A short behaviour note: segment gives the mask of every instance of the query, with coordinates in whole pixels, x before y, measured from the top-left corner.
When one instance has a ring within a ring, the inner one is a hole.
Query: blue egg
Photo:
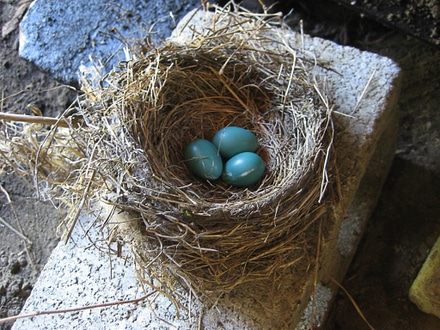
[[[256,136],[251,132],[243,128],[234,126],[230,126],[221,129],[216,133],[213,139],[213,143],[218,149],[222,157],[228,159],[242,152],[255,152],[258,147],[258,141]]]
[[[213,180],[217,179],[221,176],[223,169],[223,162],[221,156],[220,156],[216,147],[214,144],[207,140],[201,139],[197,139],[186,146],[184,153],[184,160],[187,167],[192,173],[199,177],[203,179]]]
[[[222,176],[223,181],[231,185],[239,187],[244,187],[253,185],[259,181],[263,177],[265,169],[265,164],[261,157],[255,153],[251,152],[244,152],[236,155],[231,158],[225,163],[224,170]]]

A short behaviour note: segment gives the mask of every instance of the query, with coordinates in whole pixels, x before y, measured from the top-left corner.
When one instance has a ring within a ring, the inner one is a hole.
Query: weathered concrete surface
[[[91,0],[83,1],[79,0],[75,1],[63,0],[56,1],[36,0],[31,6],[20,26],[20,45],[19,52],[22,57],[33,62],[44,71],[51,73],[56,79],[68,83],[76,83],[78,79],[78,70],[81,64],[90,65],[90,58],[99,59],[105,66],[106,71],[110,69],[124,58],[123,50],[124,44],[122,39],[129,41],[145,37],[149,29],[154,25],[155,33],[150,36],[157,41],[167,38],[175,27],[176,23],[190,10],[201,4],[199,0],[144,1],[140,0],[112,1]]]
[[[154,310],[145,302],[135,305],[120,305],[104,309],[37,317],[16,322],[14,329],[42,329],[115,328],[136,329],[147,327],[151,329],[174,328],[191,329],[200,326],[205,329],[278,329],[309,328],[310,316],[314,314],[315,324],[321,324],[336,293],[336,289],[329,276],[339,281],[343,278],[370,215],[373,210],[393,156],[397,122],[396,98],[398,90],[399,69],[390,59],[348,47],[342,47],[325,40],[304,36],[304,44],[300,35],[290,32],[284,35],[285,39],[315,54],[318,60],[326,63],[333,71],[317,67],[317,74],[327,80],[329,92],[335,103],[335,120],[338,130],[335,143],[341,186],[341,200],[335,205],[329,222],[324,225],[325,230],[320,251],[320,267],[317,273],[312,269],[302,275],[303,279],[300,289],[292,281],[299,278],[294,268],[286,272],[286,276],[280,279],[277,290],[280,294],[268,300],[268,288],[246,286],[220,299],[214,306],[208,304],[201,306],[191,295],[181,302],[199,316],[191,319],[187,314],[177,318],[171,302],[163,297],[153,301]],[[66,247],[62,242],[53,254],[25,306],[22,313],[38,310],[49,310],[100,303],[122,299],[134,299],[141,294],[128,261],[113,258],[111,265],[105,254],[91,248],[87,238],[81,239],[82,230],[79,226],[76,238],[77,246],[70,242]],[[202,29],[212,24],[212,13],[199,12],[183,33],[174,32],[173,37],[178,37],[180,42],[191,35],[190,29]],[[318,284],[314,304],[310,304],[315,282]],[[316,235],[310,235],[316,240],[308,242],[311,246],[317,246]],[[84,216],[81,221],[87,222],[92,220]],[[111,270],[117,276],[110,277]],[[93,237],[93,230],[88,233]]]

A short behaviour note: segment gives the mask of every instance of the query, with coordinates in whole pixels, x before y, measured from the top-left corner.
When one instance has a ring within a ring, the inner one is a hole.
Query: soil
[[[16,176],[12,173],[6,173],[0,177],[0,318],[15,315],[19,313],[26,299],[29,295],[41,269],[45,264],[51,252],[58,242],[56,235],[57,224],[63,219],[65,211],[57,209],[51,204],[37,199],[31,182],[26,178]],[[17,1],[0,1],[0,17],[2,29],[2,35],[0,49],[0,74],[1,112],[7,112],[33,114],[29,105],[39,108],[45,115],[52,116],[64,111],[74,98],[75,94],[70,87],[64,86],[36,68],[33,64],[25,61],[18,56],[18,23],[24,11]],[[8,329],[10,325],[0,326],[1,329]],[[21,13],[18,17],[13,16]],[[13,229],[8,228],[9,224]]]
[[[440,129],[440,99],[437,92],[440,88],[440,50],[433,45],[409,36],[328,1],[318,1],[308,4],[304,1],[299,1],[292,5],[294,10],[287,19],[294,28],[303,19],[304,32],[393,58],[403,70],[402,90],[399,105],[401,113],[398,147],[392,167],[375,212],[345,280],[342,284],[354,299],[369,322],[377,329],[440,329],[440,320],[419,310],[408,298],[408,290],[436,239],[440,236]],[[6,173],[0,177],[0,318],[18,314],[48,257],[58,241],[56,227],[63,217],[65,210],[55,208],[52,204],[37,199],[31,182],[12,173]],[[2,28],[0,52],[0,72],[1,112],[31,113],[30,105],[37,107],[47,116],[55,116],[66,109],[75,98],[76,93],[18,56],[18,24],[29,3],[10,0],[1,0],[0,5],[0,17]],[[326,329],[369,329],[345,294],[341,292],[334,303]],[[2,325],[0,329],[8,329],[11,325]]]

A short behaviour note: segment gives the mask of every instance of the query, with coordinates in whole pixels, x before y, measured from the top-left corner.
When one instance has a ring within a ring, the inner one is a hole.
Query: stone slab
[[[75,84],[78,80],[78,71],[81,65],[91,65],[90,59],[99,59],[104,66],[104,70],[109,70],[121,60],[125,59],[123,50],[125,41],[138,40],[145,37],[153,25],[155,33],[151,34],[152,42],[156,42],[169,36],[179,20],[187,13],[200,4],[199,0],[144,1],[140,0],[113,1],[89,0],[60,0],[56,1],[36,0],[32,4],[20,25],[20,33],[19,52],[20,56],[34,63],[42,70],[48,72],[62,82]]]
[[[293,269],[286,272],[286,276],[279,279],[277,291],[281,293],[267,302],[267,290],[250,286],[245,286],[221,298],[213,305],[202,305],[191,294],[181,302],[197,315],[183,314],[178,317],[171,301],[163,297],[159,297],[133,305],[121,305],[78,312],[36,316],[15,322],[14,329],[108,329],[137,329],[141,328],[158,329],[305,329],[310,328],[312,315],[316,326],[323,323],[337,290],[330,278],[341,281],[355,252],[367,221],[373,211],[392,160],[397,133],[397,101],[400,70],[392,60],[378,55],[339,45],[322,39],[304,36],[288,31],[283,31],[285,40],[314,54],[318,61],[325,62],[331,71],[317,67],[316,74],[327,81],[329,93],[335,104],[335,120],[339,129],[335,141],[335,152],[338,161],[339,177],[341,184],[341,200],[334,206],[330,222],[324,225],[326,234],[321,243],[320,267],[316,273],[313,269],[304,274],[304,282],[300,289],[292,285],[292,278],[298,278]],[[52,255],[21,314],[36,311],[62,309],[125,299],[133,299],[143,294],[136,281],[129,259],[114,258],[109,260],[108,254],[92,247],[88,235],[94,241],[102,234],[90,224],[93,219],[84,215],[81,220],[83,224],[77,227],[74,242],[61,243]],[[200,30],[212,26],[213,13],[200,11],[187,23],[191,13],[182,20],[172,36],[182,42],[191,35],[193,29]],[[311,246],[318,243],[310,240]]]

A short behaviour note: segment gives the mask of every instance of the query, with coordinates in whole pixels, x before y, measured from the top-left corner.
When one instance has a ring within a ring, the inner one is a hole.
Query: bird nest
[[[216,8],[210,29],[191,29],[191,20],[184,24],[180,36],[176,34],[165,44],[151,48],[147,52],[136,51],[96,85],[83,81],[84,94],[75,110],[85,123],[81,126],[71,126],[69,130],[76,146],[76,168],[70,168],[64,178],[55,180],[73,210],[63,225],[69,232],[78,214],[78,209],[87,208],[89,202],[99,200],[112,207],[114,213],[124,212],[123,220],[103,222],[118,240],[130,246],[141,282],[171,292],[175,278],[200,294],[231,290],[243,283],[271,278],[300,259],[297,238],[326,211],[323,200],[326,183],[329,151],[332,141],[331,111],[322,87],[313,76],[314,59],[292,46],[275,32],[285,28],[276,14],[263,21],[259,15]],[[266,163],[264,178],[257,184],[246,188],[229,186],[220,180],[211,181],[199,179],[189,172],[183,160],[183,151],[186,145],[197,138],[211,139],[218,130],[231,125],[245,128],[254,133],[259,141],[258,153]],[[55,138],[44,138],[45,143],[54,145]],[[191,37],[185,39],[183,29],[190,31]]]

